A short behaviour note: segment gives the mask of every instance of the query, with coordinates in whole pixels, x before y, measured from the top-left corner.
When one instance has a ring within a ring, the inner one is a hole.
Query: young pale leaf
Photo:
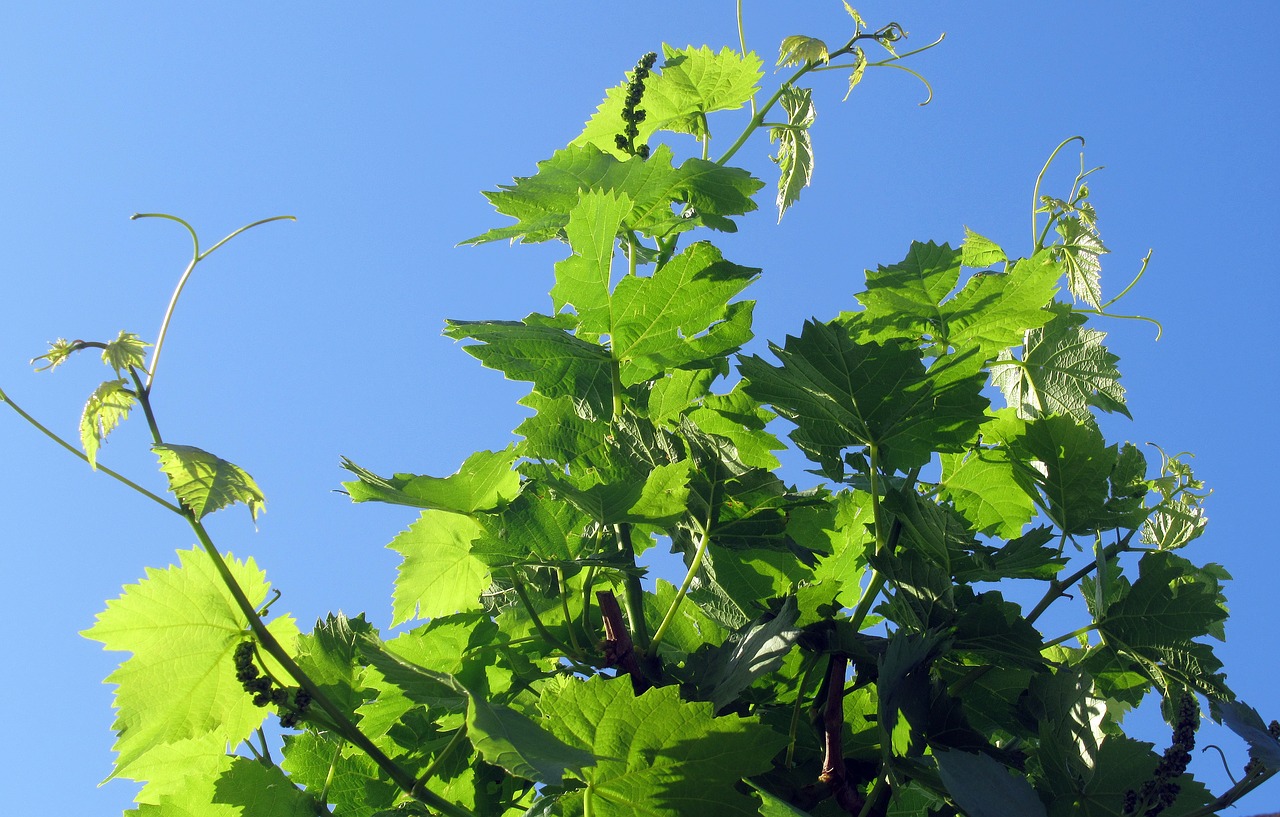
[[[556,282],[550,291],[555,311],[559,311],[571,304],[578,317],[579,329],[594,334],[610,332],[610,294],[612,287],[612,263],[617,237],[624,218],[633,206],[631,200],[624,195],[602,191],[585,191],[571,212],[565,228],[566,237],[573,252],[571,256],[555,265]]]
[[[1099,240],[1095,230],[1082,223],[1081,217],[1061,218],[1055,227],[1063,241],[1053,248],[1066,270],[1069,289],[1073,297],[1086,303],[1094,309],[1099,309],[1101,300],[1099,255],[1109,252]]]
[[[480,594],[490,583],[489,572],[483,563],[471,554],[471,545],[481,532],[479,524],[467,516],[428,509],[406,530],[397,535],[388,546],[404,557],[397,574],[393,596],[393,626],[415,618],[431,618],[480,608]]]
[[[956,451],[973,437],[984,418],[985,400],[980,394],[984,377],[979,371],[962,377],[957,370],[926,372],[918,351],[897,346],[855,342],[839,323],[820,324],[807,321],[800,337],[788,337],[784,347],[770,346],[783,365],[774,367],[755,355],[740,360],[739,369],[748,382],[744,391],[798,426],[789,436],[828,474],[841,474],[840,451],[852,445],[875,445],[885,453],[888,466],[906,468],[926,462],[933,451]]]
[[[215,735],[220,744],[236,745],[260,725],[267,712],[257,707],[235,678],[232,652],[245,637],[247,623],[208,555],[198,549],[178,552],[179,565],[165,570],[148,569],[144,581],[125,587],[122,596],[110,602],[83,636],[103,643],[105,649],[133,653],[106,680],[117,685],[116,750],[119,754],[112,777],[150,779],[151,750],[186,739]],[[228,567],[254,607],[263,604],[270,587],[251,559],[244,563],[227,558]],[[283,615],[270,622],[271,631],[281,643],[291,648],[298,634],[293,619]],[[287,677],[278,667],[273,670],[278,677]]]
[[[584,769],[598,762],[591,752],[567,744],[529,717],[509,707],[491,704],[473,693],[468,700],[467,721],[468,737],[485,761],[502,768],[518,777],[548,785],[561,785],[567,770],[581,777]]]
[[[59,338],[49,344],[50,348],[45,354],[31,359],[30,363],[34,366],[38,361],[45,361],[44,365],[35,368],[35,372],[50,371],[66,362],[71,355],[83,348],[80,341],[71,342],[63,338]]]
[[[1001,353],[1001,361],[991,366],[992,382],[1002,390],[1009,405],[1017,408],[1020,416],[1028,418],[1051,414],[1064,414],[1085,422],[1092,422],[1091,406],[1131,417],[1124,403],[1124,390],[1119,384],[1118,357],[1101,344],[1106,333],[1084,327],[1085,318],[1064,305],[1054,305],[1052,321],[1028,333],[1021,362],[1014,361],[1009,353]]]
[[[80,423],[80,438],[89,463],[96,471],[96,456],[103,441],[118,425],[126,419],[137,401],[136,396],[127,388],[125,379],[104,381],[97,387],[85,405]]]
[[[251,476],[238,466],[193,446],[166,444],[157,444],[151,448],[158,455],[161,470],[168,479],[170,491],[199,519],[226,506],[239,502],[246,504],[253,520],[265,506],[265,498]]]
[[[342,483],[353,502],[377,501],[426,509],[433,509],[462,514],[499,509],[519,493],[519,475],[513,468],[515,458],[514,445],[500,451],[479,451],[468,457],[454,475],[442,478],[399,473],[389,479],[377,476],[343,457],[342,466],[359,477],[359,481]]]
[[[656,131],[665,130],[701,136],[705,134],[705,115],[717,111],[738,109],[755,95],[762,74],[760,58],[751,52],[744,56],[727,48],[716,53],[706,46],[699,48],[674,49],[663,44],[664,62],[660,72],[653,73],[646,80],[640,107],[645,113],[645,119],[638,124],[637,142],[646,142]],[[609,89],[605,98],[572,145],[591,145],[622,158],[626,155],[616,147],[615,138],[623,129],[622,115],[627,87],[625,83]]]
[[[817,113],[812,100],[812,91],[789,85],[784,87],[780,101],[787,114],[786,126],[773,127],[770,132],[770,139],[779,143],[778,153],[773,159],[779,166],[780,175],[776,202],[780,220],[787,209],[798,199],[803,188],[809,186],[813,174],[814,159],[810,130]]]
[[[137,809],[126,811],[124,817],[249,817],[254,814],[275,817],[315,817],[316,801],[297,787],[279,768],[253,760],[224,754],[223,759],[214,773],[207,776],[191,775],[185,788],[160,798],[158,803],[140,803]]]
[[[588,680],[567,679],[560,686],[548,685],[540,703],[548,728],[563,741],[596,755],[597,764],[580,772],[586,789],[569,792],[563,797],[579,805],[588,798],[595,817],[671,817],[701,813],[727,817],[755,817],[759,812],[758,801],[738,791],[738,780],[771,770],[773,757],[786,742],[786,737],[755,721],[732,716],[715,718],[712,704],[683,702],[674,686],[651,689],[637,698],[627,680],[595,677]]]
[[[107,365],[111,366],[118,376],[122,375],[131,368],[142,368],[145,361],[145,350],[150,344],[144,342],[134,333],[121,331],[117,339],[107,344],[102,355],[102,359]]]
[[[780,46],[777,66],[781,67],[804,64],[810,62],[817,64],[825,64],[829,62],[829,54],[827,46],[822,40],[802,35],[792,35],[783,38]]]
[[[973,231],[967,225],[964,229],[965,237],[961,248],[963,265],[975,269],[984,269],[1007,260],[1005,253],[996,243]]]
[[[955,803],[969,817],[1047,817],[1046,807],[1024,775],[1012,773],[1008,767],[986,755],[952,750],[935,750],[934,754],[942,780]]]
[[[845,96],[842,101],[846,101],[853,91],[860,83],[863,79],[868,62],[864,51],[859,47],[855,47],[853,51],[854,63],[849,76],[847,88]]]

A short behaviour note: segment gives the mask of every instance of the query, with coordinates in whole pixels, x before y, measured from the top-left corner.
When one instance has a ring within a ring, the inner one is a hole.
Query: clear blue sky
[[[151,341],[190,244],[176,224],[127,220],[134,211],[169,212],[190,220],[208,244],[247,221],[288,212],[300,220],[256,229],[202,264],[177,314],[155,390],[166,438],[208,449],[249,469],[269,499],[256,533],[239,510],[213,520],[222,547],[256,557],[304,627],[331,609],[387,622],[396,556],[382,547],[412,517],[407,509],[351,505],[338,493],[340,454],[376,470],[450,474],[470,451],[504,446],[521,416],[513,401],[526,389],[484,369],[439,333],[444,318],[515,318],[546,307],[556,246],[455,248],[454,243],[500,222],[480,195],[561,148],[641,53],[669,44],[737,44],[732,2],[578,3],[4,4],[0,23],[0,386],[59,432],[74,438],[80,407],[103,373],[86,359],[37,377],[26,363],[56,337],[108,340],[125,328]],[[1213,487],[1209,531],[1186,555],[1222,563],[1233,575],[1228,642],[1218,647],[1233,687],[1269,719],[1280,715],[1273,473],[1280,451],[1275,430],[1277,174],[1275,86],[1280,5],[1256,0],[1210,9],[1189,4],[880,2],[858,4],[872,26],[897,16],[921,46],[945,30],[946,42],[911,63],[934,83],[934,101],[904,72],[874,71],[846,104],[840,75],[817,87],[816,181],[779,227],[766,207],[723,246],[729,259],[761,268],[754,352],[815,316],[850,308],[864,268],[901,259],[911,239],[959,242],[965,224],[1022,255],[1029,248],[1031,183],[1049,151],[1068,135],[1087,137],[1087,162],[1108,166],[1092,183],[1105,242],[1104,292],[1115,295],[1154,247],[1148,276],[1116,309],[1161,319],[1166,335],[1156,344],[1149,324],[1107,323],[1136,420],[1107,423],[1109,437],[1194,452],[1197,473]],[[94,788],[111,768],[111,689],[100,683],[120,658],[79,637],[109,596],[193,543],[183,525],[53,447],[7,411],[0,414],[0,536],[7,586],[1,602],[8,628],[1,800],[11,814],[111,814],[128,807],[134,790],[125,782]],[[843,42],[848,22],[837,0],[747,3],[747,43],[771,64],[782,36],[799,32]],[[139,421],[113,435],[102,461],[162,488]],[[1280,782],[1246,802],[1243,814],[1280,809]],[[738,155],[764,179],[773,179],[763,140]],[[1063,191],[1075,169],[1073,152],[1050,178],[1050,191]],[[1208,756],[1195,763],[1215,791],[1227,780]],[[1245,762],[1241,743],[1222,735],[1235,769]],[[1168,741],[1159,724],[1144,738]]]

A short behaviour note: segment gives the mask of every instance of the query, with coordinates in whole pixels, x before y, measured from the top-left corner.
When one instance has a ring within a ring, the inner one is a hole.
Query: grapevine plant
[[[129,331],[108,342],[58,340],[37,362],[47,370],[93,348],[113,373],[87,400],[77,450],[0,394],[13,410],[74,453],[186,521],[199,544],[112,599],[85,635],[129,656],[107,680],[118,686],[114,777],[144,782],[131,815],[430,815],[971,815],[1207,815],[1219,812],[1280,770],[1280,726],[1234,698],[1207,638],[1223,638],[1225,570],[1182,555],[1205,528],[1204,488],[1181,455],[1104,440],[1097,412],[1128,414],[1114,356],[1093,324],[1110,313],[1099,283],[1101,244],[1084,168],[1064,197],[1035,195],[1030,253],[1020,258],[968,228],[961,244],[912,243],[901,261],[866,272],[866,288],[836,317],[810,320],[763,356],[739,351],[751,337],[752,302],[739,296],[762,272],[723,257],[710,238],[756,208],[763,182],[729,162],[755,136],[776,144],[778,217],[796,202],[813,169],[811,76],[840,69],[852,91],[870,67],[906,68],[898,23],[872,30],[851,10],[853,34],[839,48],[802,35],[783,40],[778,63],[786,78],[765,96],[761,58],[745,49],[669,48],[643,57],[568,146],[487,197],[507,222],[464,243],[561,241],[567,253],[554,267],[550,309],[515,320],[448,320],[444,331],[483,365],[530,385],[514,443],[470,455],[452,476],[378,475],[347,459],[349,498],[419,509],[389,546],[403,557],[393,588],[393,638],[360,616],[329,615],[306,634],[276,611],[262,570],[221,551],[204,528],[206,515],[241,502],[256,516],[265,497],[242,467],[162,435],[152,400],[164,338],[182,287],[200,262],[243,229],[205,250],[186,221],[195,248],[152,347]],[[1229,790],[1215,796],[1186,772],[1203,705],[1248,742],[1252,759]],[[140,408],[171,495],[168,499],[97,462],[103,438]],[[1173,735],[1167,748],[1127,737],[1122,718],[1147,695],[1159,696]],[[750,107],[748,123],[720,157],[710,156],[712,115]],[[813,469],[804,489],[781,478],[782,432]],[[684,561],[675,583],[651,576],[644,553],[668,548]],[[1045,629],[1051,607],[1069,625]]]

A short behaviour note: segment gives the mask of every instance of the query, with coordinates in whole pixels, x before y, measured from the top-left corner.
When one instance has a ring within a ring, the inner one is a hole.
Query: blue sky
[[[521,384],[505,382],[439,335],[443,318],[515,318],[545,308],[558,246],[455,248],[455,242],[501,223],[478,192],[524,174],[574,136],[604,94],[644,52],[663,44],[737,44],[732,2],[610,4],[581,1],[543,4],[53,4],[0,6],[0,387],[57,431],[73,438],[82,402],[103,375],[87,358],[37,377],[26,363],[56,337],[110,340],[123,328],[153,340],[172,286],[190,254],[189,238],[173,223],[127,220],[136,211],[180,214],[210,243],[245,222],[286,212],[299,218],[246,234],[202,265],[180,304],[154,391],[166,438],[213,451],[253,472],[269,501],[256,532],[241,511],[216,516],[211,527],[223,548],[256,557],[304,627],[331,609],[387,622],[396,556],[382,547],[411,517],[404,509],[351,505],[337,493],[342,454],[374,470],[448,474],[474,449],[503,447],[520,418]],[[1235,690],[1268,718],[1280,716],[1273,586],[1280,571],[1273,521],[1277,370],[1275,242],[1278,224],[1274,44],[1280,5],[1236,2],[1210,16],[1189,4],[863,3],[859,4],[871,25],[895,18],[920,46],[946,31],[946,42],[910,63],[933,82],[934,102],[923,108],[924,87],[900,71],[874,71],[846,103],[841,75],[816,85],[815,182],[779,226],[767,206],[721,244],[730,260],[762,268],[754,346],[851,307],[864,268],[900,260],[912,239],[959,242],[965,225],[1024,255],[1030,243],[1031,185],[1047,154],[1068,135],[1084,135],[1101,224],[1107,297],[1128,283],[1149,247],[1155,251],[1147,277],[1116,309],[1159,318],[1166,330],[1158,344],[1148,323],[1105,323],[1136,420],[1106,423],[1108,437],[1194,452],[1196,472],[1212,486],[1209,532],[1186,555],[1230,570],[1228,642],[1218,647]],[[1,699],[9,705],[0,798],[13,813],[117,813],[134,793],[125,782],[94,788],[110,769],[111,688],[100,684],[118,659],[78,636],[109,596],[193,543],[183,525],[78,463],[5,411],[0,528],[9,585],[2,601],[10,639]],[[745,2],[747,45],[771,64],[781,37],[799,32],[843,42],[848,22],[839,2]],[[113,434],[102,461],[161,488],[140,421]],[[761,139],[738,158],[766,181],[775,173]],[[1064,191],[1078,166],[1074,150],[1049,175],[1047,191]],[[1280,783],[1246,801],[1246,814],[1280,808]],[[1208,756],[1195,762],[1215,791],[1228,781]],[[729,116],[714,131],[725,146],[742,121]],[[1245,761],[1241,744],[1223,735],[1234,769]]]

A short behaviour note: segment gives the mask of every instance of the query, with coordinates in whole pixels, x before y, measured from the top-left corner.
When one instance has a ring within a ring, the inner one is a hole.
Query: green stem
[[[462,742],[467,733],[465,721],[454,733],[444,748],[433,758],[431,763],[425,771],[419,775],[419,785],[424,785],[428,781],[433,778],[443,763]]]
[[[745,57],[747,53],[745,42],[745,38],[744,19],[742,5],[742,0],[736,0],[736,16],[737,30],[739,38],[740,49],[739,53]],[[755,99],[753,94],[749,101],[752,114],[754,116],[756,112]]]
[[[657,648],[662,641],[691,585],[699,571],[710,541],[710,527],[708,524],[703,530],[693,558],[680,587],[651,642],[652,649],[656,653]]]
[[[405,792],[426,805],[452,817],[476,817],[473,813],[441,797],[418,783],[414,777],[390,758],[360,730],[297,663],[269,629],[259,616],[200,521],[191,510],[185,510],[184,515],[248,624],[258,642],[312,698],[314,704],[320,707],[338,728],[341,735],[364,752]]]
[[[1100,306],[1104,310],[1121,299],[1138,283],[1145,273],[1154,251],[1150,248],[1142,260],[1140,269],[1132,281],[1117,295]]]
[[[583,651],[575,631],[573,619],[568,604],[568,593],[569,587],[566,580],[564,568],[556,568],[560,599],[562,610],[565,620],[565,624],[574,654],[581,655]]]
[[[880,774],[871,788],[868,792],[862,808],[859,813],[858,817],[867,817],[871,814],[876,802],[880,798],[882,790],[888,783],[888,774]]]
[[[1051,647],[1097,629],[1097,623],[1093,623],[1084,626],[1044,643],[1042,648]]]
[[[1084,138],[1077,135],[1064,140],[1054,149],[1037,176],[1033,189],[1032,218],[1033,253],[1043,248],[1043,239],[1038,238],[1038,225],[1037,212],[1039,205],[1039,190],[1043,179],[1047,171],[1059,152],[1067,145],[1074,141],[1079,141],[1083,148],[1085,142]],[[1048,228],[1046,224],[1046,235]]]
[[[794,754],[796,745],[801,712],[803,709],[804,693],[808,686],[814,672],[817,668],[822,654],[815,652],[807,659],[802,671],[788,733],[788,745],[784,763],[786,770],[794,767]]]
[[[179,298],[187,282],[198,263],[203,260],[226,243],[240,234],[259,225],[280,220],[297,221],[293,216],[275,216],[253,222],[238,229],[229,234],[205,251],[201,253],[198,235],[190,224],[177,216],[161,213],[136,213],[130,218],[134,220],[145,218],[160,218],[178,223],[186,229],[193,241],[193,250],[191,259],[179,280],[166,309],[153,351],[151,363],[143,392],[149,392],[155,376],[160,356],[171,320]]]
[[[1051,581],[1049,587],[1040,601],[1026,616],[1027,623],[1034,623],[1048,608],[1058,598],[1079,581],[1087,576],[1098,567],[1097,558],[1062,580],[1055,579]],[[1120,540],[1106,547],[1103,551],[1104,558],[1108,560],[1117,556],[1128,549],[1128,544],[1135,532],[1131,530]]]
[[[1133,320],[1151,323],[1157,327],[1157,341],[1162,337],[1163,331],[1163,325],[1157,320],[1146,316],[1136,315],[1121,315],[1098,310],[1077,308],[1073,308],[1072,311],[1078,313],[1123,320]]]
[[[577,658],[577,654],[549,631],[539,617],[526,591],[514,568],[508,571],[518,597],[528,613],[535,628],[547,643],[569,656]]]
[[[89,458],[80,450],[43,425],[10,399],[4,391],[0,388],[0,402],[5,403],[32,426],[69,452],[87,463]],[[96,470],[113,478],[130,488],[176,514],[184,515],[183,509],[141,486],[115,471],[97,462]]]

